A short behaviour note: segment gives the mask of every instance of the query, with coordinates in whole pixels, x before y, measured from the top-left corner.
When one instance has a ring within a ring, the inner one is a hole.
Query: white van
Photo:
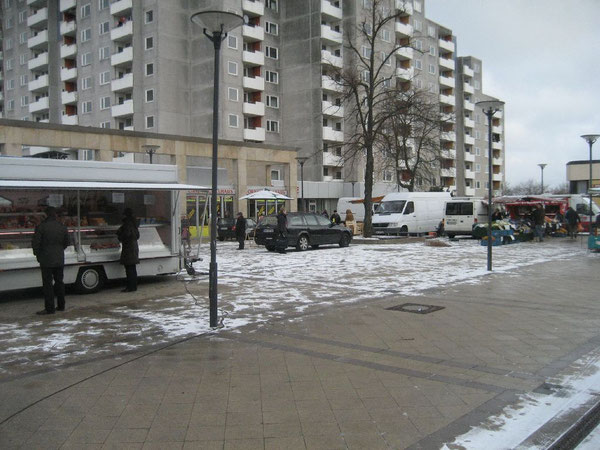
[[[472,235],[473,225],[479,222],[487,223],[488,215],[487,201],[485,201],[481,198],[465,197],[456,197],[446,202],[444,219],[445,223],[445,231],[448,237],[452,238],[457,235]]]
[[[364,202],[356,203],[362,200],[360,197],[343,197],[338,199],[337,207],[337,211],[341,218],[343,223],[346,219],[346,212],[349,208],[352,211],[355,221],[360,222],[364,222]]]
[[[386,194],[373,217],[373,228],[374,234],[387,234],[402,235],[426,233],[435,231],[444,216],[444,207],[446,202],[452,198],[449,192],[400,192]]]

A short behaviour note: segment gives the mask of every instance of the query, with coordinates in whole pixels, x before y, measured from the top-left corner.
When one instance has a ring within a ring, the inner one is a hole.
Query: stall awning
[[[48,181],[38,180],[34,181],[28,180],[0,180],[0,189],[44,189],[67,190],[197,190],[209,190],[210,188],[202,186],[173,183],[134,183],[106,182],[64,181]]]

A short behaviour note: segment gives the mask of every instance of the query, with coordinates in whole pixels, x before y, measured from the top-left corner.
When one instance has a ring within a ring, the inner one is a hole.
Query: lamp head
[[[480,101],[475,104],[481,108],[483,112],[487,115],[493,116],[493,114],[503,109],[504,102],[497,100],[487,100],[485,101]]]
[[[224,11],[210,10],[195,13],[191,17],[191,21],[203,27],[204,30],[212,34],[225,34],[234,29],[240,26],[244,23],[244,18],[234,13]]]
[[[600,134],[587,134],[581,136],[588,144],[592,144],[596,142],[596,141],[600,136]]]
[[[299,163],[302,165],[310,158],[307,157],[299,156],[295,158],[298,162]]]
[[[159,145],[149,144],[145,144],[141,146],[143,150],[147,153],[155,153],[160,147]]]
[[[541,163],[537,165],[542,169],[543,172],[543,169],[548,165],[544,163]]]

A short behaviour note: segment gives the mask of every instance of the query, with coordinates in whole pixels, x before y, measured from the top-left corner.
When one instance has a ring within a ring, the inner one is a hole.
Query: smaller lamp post
[[[304,187],[303,168],[304,164],[309,158],[307,157],[299,156],[295,158],[298,162],[300,165],[301,187],[301,212],[305,211],[304,191]]]
[[[544,168],[548,165],[544,163],[541,163],[537,165],[540,167],[541,171],[541,194],[545,193],[544,192],[544,179],[543,174]]]
[[[159,145],[147,144],[141,145],[144,150],[149,156],[150,164],[152,164],[153,160],[153,156],[160,147]]]
[[[592,187],[592,167],[593,163],[592,154],[592,149],[593,145],[600,136],[600,134],[588,134],[580,136],[589,144],[589,180],[588,184],[589,202],[590,202],[589,207],[589,232],[591,236],[593,216],[592,207],[592,194],[590,190]]]

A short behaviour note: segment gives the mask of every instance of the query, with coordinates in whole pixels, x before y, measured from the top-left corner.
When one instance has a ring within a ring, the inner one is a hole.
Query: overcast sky
[[[474,56],[482,60],[483,72],[483,91],[506,102],[505,110],[506,154],[506,181],[513,186],[529,179],[540,180],[539,163],[547,163],[544,173],[544,186],[553,186],[566,182],[566,163],[570,160],[589,160],[589,146],[579,135],[600,132],[600,0],[425,0],[426,17],[451,29],[457,37],[457,56]],[[593,159],[600,159],[600,141],[594,145]]]

